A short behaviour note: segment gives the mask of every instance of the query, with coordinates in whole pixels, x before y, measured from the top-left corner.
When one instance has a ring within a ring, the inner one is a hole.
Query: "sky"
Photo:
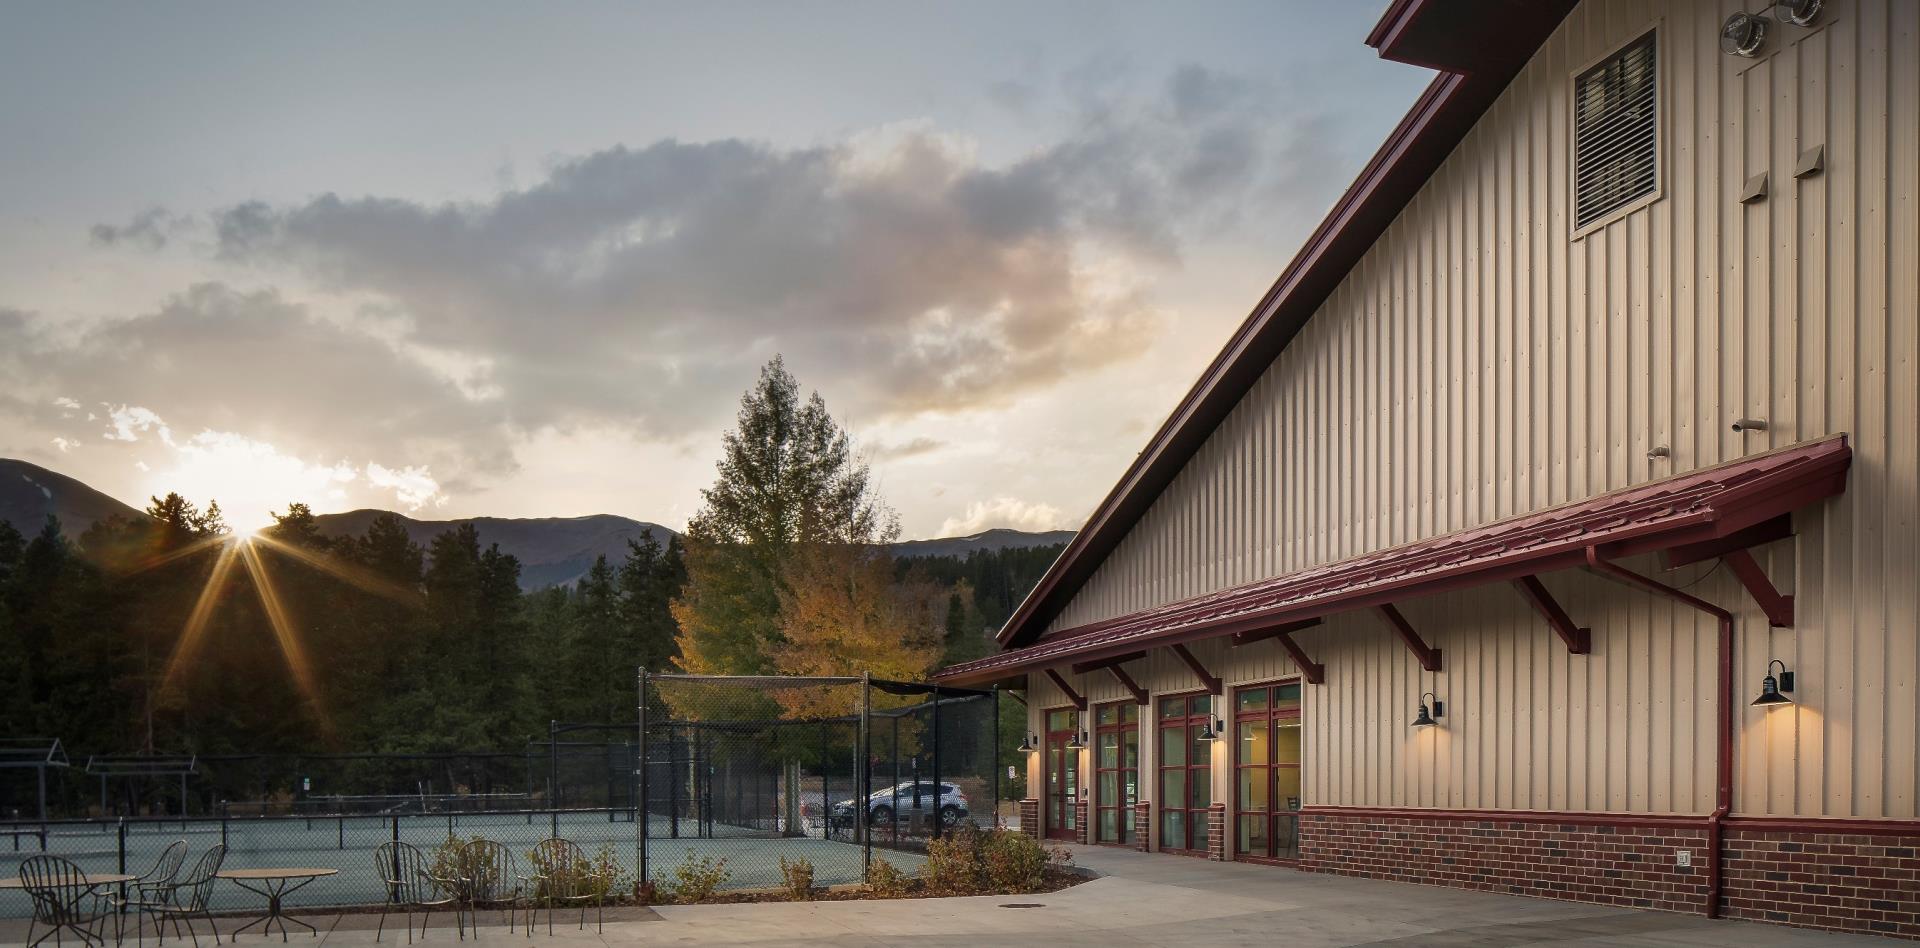
[[[776,353],[849,430],[908,538],[1080,525],[1427,83],[1431,73],[1380,60],[1361,43],[1382,2],[975,2],[963,3],[34,4],[11,7],[0,48],[0,453],[69,474],[132,504],[168,490],[219,504],[244,529],[297,500],[321,512],[376,506],[426,518],[619,514],[680,528],[697,509],[742,393]]]

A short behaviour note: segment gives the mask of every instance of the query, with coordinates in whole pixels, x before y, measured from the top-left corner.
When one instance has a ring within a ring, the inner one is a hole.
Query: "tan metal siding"
[[[1715,601],[1743,608],[1736,676],[1743,691],[1757,683],[1768,656],[1785,659],[1800,673],[1801,705],[1740,729],[1740,812],[1913,818],[1920,789],[1915,749],[1920,740],[1920,522],[1920,337],[1920,5],[1906,0],[1832,0],[1820,29],[1776,28],[1765,58],[1741,62],[1717,52],[1717,27],[1738,2],[1583,2],[1055,621],[1060,629],[1470,526],[1843,430],[1856,450],[1848,493],[1795,519],[1799,537],[1764,551],[1776,584],[1799,595],[1797,629],[1769,630],[1724,574],[1702,583]],[[1302,640],[1328,643],[1331,682],[1312,694],[1316,801],[1704,811],[1712,749],[1712,651],[1696,618],[1602,585],[1577,597],[1576,619],[1606,634],[1591,657],[1569,658],[1499,589],[1411,607],[1449,641],[1449,683],[1478,696],[1431,749],[1412,749],[1398,723],[1414,702],[1403,649],[1365,616],[1342,619]],[[1570,74],[1651,27],[1660,31],[1662,197],[1574,241],[1567,184]],[[1801,148],[1825,146],[1826,172],[1802,181],[1791,175]],[[1770,198],[1744,207],[1736,196],[1749,174],[1770,173]],[[1740,416],[1768,419],[1768,431],[1736,435],[1728,425]],[[1490,640],[1478,645],[1458,617],[1469,614]]]

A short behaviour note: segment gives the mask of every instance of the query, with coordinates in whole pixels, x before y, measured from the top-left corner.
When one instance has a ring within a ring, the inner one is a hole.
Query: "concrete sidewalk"
[[[574,928],[574,913],[556,915],[554,942],[586,948],[661,945],[714,946],[731,945],[935,948],[1016,948],[1020,946],[1096,946],[1100,948],[1281,945],[1510,946],[1542,944],[1600,946],[1741,946],[1745,948],[1896,944],[1890,940],[1812,932],[1769,925],[1313,874],[1281,869],[1091,847],[1070,847],[1077,863],[1103,875],[1089,882],[1049,895],[915,900],[684,906],[610,912],[604,934]],[[373,915],[309,918],[322,929],[323,937],[295,936],[292,944],[360,947],[374,944]],[[530,944],[523,934],[510,934],[495,915],[482,913],[480,937],[460,943],[447,920],[436,918],[424,945],[494,948]],[[406,935],[390,922],[383,945],[406,944]],[[17,944],[24,930],[8,928],[0,944]],[[241,948],[266,942],[251,934],[240,941]],[[543,924],[534,942],[547,940]]]

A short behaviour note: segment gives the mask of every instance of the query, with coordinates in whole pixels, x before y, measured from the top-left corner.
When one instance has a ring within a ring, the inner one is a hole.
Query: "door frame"
[[[1187,855],[1204,856],[1208,854],[1206,820],[1210,818],[1212,799],[1216,795],[1211,748],[1204,766],[1184,758],[1190,757],[1193,728],[1218,716],[1222,697],[1203,690],[1158,695],[1152,707],[1154,751],[1154,792],[1153,829],[1158,851]],[[1173,730],[1164,723],[1175,719],[1161,717],[1160,710],[1163,702],[1174,700],[1186,701],[1203,695],[1210,698],[1208,715],[1195,715],[1190,712],[1180,717],[1185,743],[1182,765],[1167,765],[1163,752],[1162,730]],[[1185,828],[1187,839],[1179,841],[1184,845],[1169,846],[1163,831],[1168,802],[1165,798],[1165,773],[1172,770],[1184,771],[1181,784],[1182,805],[1171,808],[1186,813]],[[1202,768],[1208,773],[1209,799],[1207,806],[1196,809],[1187,804],[1186,799],[1191,793],[1192,772]],[[1184,844],[1197,838],[1201,843],[1196,848]],[[1200,823],[1196,836],[1196,822]]]
[[[1134,806],[1124,800],[1124,779],[1120,776],[1130,771],[1134,774],[1137,804],[1141,784],[1140,761],[1144,759],[1142,720],[1150,712],[1151,704],[1144,705],[1129,699],[1093,704],[1094,725],[1091,731],[1092,795],[1088,832],[1089,841],[1096,844],[1132,848],[1137,842],[1134,821]],[[1119,764],[1113,768],[1101,768],[1100,763],[1101,738],[1106,734],[1119,734]],[[1106,840],[1101,838],[1100,821],[1104,810],[1115,810],[1116,827],[1122,840]],[[1120,799],[1108,801],[1099,794],[1100,778],[1103,773],[1114,773]],[[1135,736],[1135,765],[1129,769],[1125,762],[1125,734],[1130,728]],[[1104,725],[1099,723],[1099,710],[1108,707],[1120,708],[1121,723]],[[1134,721],[1130,724],[1123,721],[1126,707],[1136,708]]]
[[[1231,782],[1227,821],[1227,848],[1232,860],[1261,864],[1295,865],[1299,857],[1248,854],[1239,850],[1238,818],[1253,811],[1243,811],[1240,798],[1239,726],[1242,720],[1265,720],[1268,725],[1268,759],[1262,766],[1267,770],[1269,809],[1262,814],[1268,821],[1267,835],[1269,852],[1273,852],[1277,831],[1276,814],[1294,813],[1296,841],[1298,832],[1297,812],[1283,809],[1276,791],[1279,766],[1272,761],[1277,744],[1274,723],[1280,719],[1273,708],[1271,695],[1264,711],[1243,713],[1239,709],[1239,694],[1243,691],[1266,690],[1270,692],[1286,684],[1300,687],[1300,707],[1290,715],[1296,727],[1304,727],[1305,688],[1302,676],[1294,675],[1266,681],[1249,683],[1233,687],[1233,711],[1231,717],[1225,717],[1233,747],[1229,754]],[[1304,740],[1301,761],[1293,767],[1304,776]]]
[[[1077,835],[1077,815],[1073,810],[1078,800],[1079,783],[1084,774],[1077,759],[1072,762],[1072,783],[1065,788],[1068,792],[1062,795],[1057,811],[1050,769],[1053,765],[1055,750],[1059,749],[1064,779],[1068,755],[1078,758],[1079,750],[1065,747],[1066,739],[1079,733],[1081,723],[1078,709],[1069,705],[1042,710],[1042,834],[1045,838],[1074,841]],[[1068,730],[1051,730],[1050,721],[1055,712],[1068,713],[1071,724]],[[1066,825],[1068,817],[1074,818],[1075,826]]]

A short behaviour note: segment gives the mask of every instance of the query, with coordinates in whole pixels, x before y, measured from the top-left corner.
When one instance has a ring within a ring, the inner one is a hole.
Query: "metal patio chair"
[[[150,883],[139,887],[137,895],[120,901],[121,912],[130,907],[136,910],[137,943],[143,943],[145,917],[152,916],[160,942],[164,943],[166,922],[172,922],[176,939],[181,934],[181,921],[186,922],[186,934],[198,948],[197,931],[192,923],[196,917],[205,920],[214,936],[216,945],[220,943],[220,934],[209,908],[210,899],[227,851],[223,844],[213,844],[183,874],[178,872],[165,883]],[[184,863],[184,844],[180,844]]]
[[[126,910],[145,902],[157,901],[163,891],[175,883],[184,863],[189,848],[185,840],[176,840],[168,845],[150,868],[127,883],[122,895],[112,900],[123,916]],[[140,929],[140,920],[136,916],[136,928]]]
[[[469,918],[477,928],[477,911],[482,908],[505,909],[510,931],[514,930],[515,919],[521,900],[523,888],[515,858],[509,847],[497,841],[477,838],[466,843],[461,849],[461,897],[467,908]]]
[[[105,940],[100,928],[105,919],[114,916],[114,909],[99,890],[73,862],[57,856],[39,855],[24,860],[19,866],[22,886],[32,900],[32,917],[28,933],[28,948],[37,945],[52,936],[60,946],[62,931],[71,931],[87,946],[104,946]],[[33,939],[34,929],[43,924],[50,930]]]
[[[548,928],[551,935],[553,910],[560,904],[577,904],[580,908],[579,928],[584,930],[585,909],[589,901],[596,906],[596,923],[599,931],[604,931],[604,901],[613,880],[593,869],[582,848],[576,842],[553,836],[537,844],[531,855],[535,872],[524,879],[530,886],[528,933],[530,937],[533,923],[532,914],[542,902],[546,905]]]
[[[400,841],[390,841],[377,846],[373,858],[384,888],[381,916],[376,932],[376,942],[382,937],[385,917],[395,907],[401,907],[407,916],[408,944],[412,943],[411,915],[417,909],[423,913],[421,932],[423,939],[433,910],[450,907],[454,910],[460,937],[464,939],[464,927],[461,917],[461,880],[441,878],[432,874],[430,862],[418,848]]]

